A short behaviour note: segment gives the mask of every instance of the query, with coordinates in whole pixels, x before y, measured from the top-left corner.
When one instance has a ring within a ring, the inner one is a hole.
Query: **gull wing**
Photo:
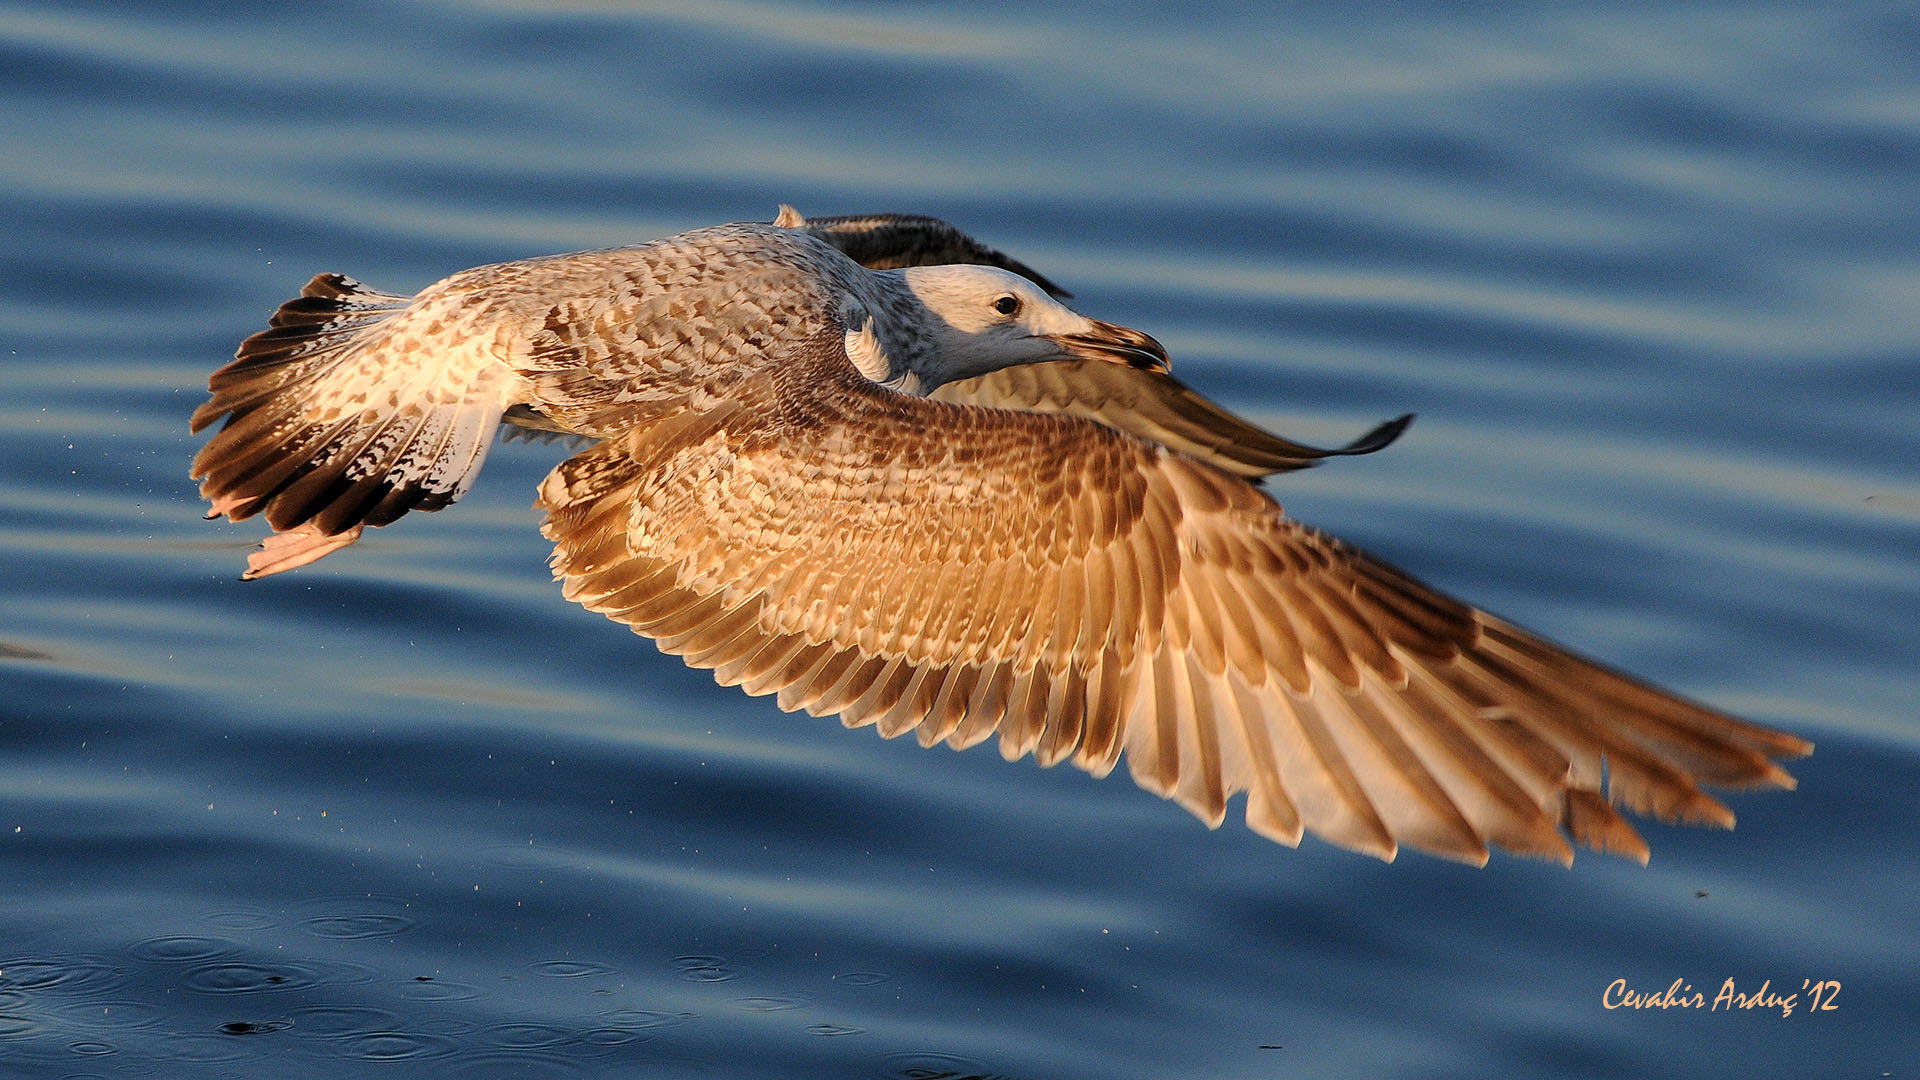
[[[1096,361],[1065,360],[1008,368],[941,386],[928,395],[938,400],[1034,412],[1057,412],[1084,417],[1171,448],[1232,473],[1251,478],[1309,467],[1328,457],[1371,453],[1394,442],[1414,419],[1412,413],[1384,422],[1343,447],[1325,449],[1304,445],[1263,430],[1219,406],[1169,374]]]
[[[745,393],[761,405],[700,412],[611,438],[560,465],[542,485],[539,501],[566,595],[752,694],[776,694],[780,706],[960,748],[996,738],[1003,754],[1109,773],[1124,753],[1135,780],[1217,826],[1240,791],[1251,828],[1288,845],[1308,833],[1389,860],[1403,845],[1478,864],[1492,847],[1570,861],[1571,840],[1645,861],[1646,845],[1615,807],[1661,819],[1728,827],[1733,815],[1699,786],[1793,785],[1774,759],[1807,753],[1811,745],[1684,700],[1580,657],[1285,517],[1271,499],[1243,479],[1079,418],[983,409],[888,393],[847,374],[842,336],[824,333]]]

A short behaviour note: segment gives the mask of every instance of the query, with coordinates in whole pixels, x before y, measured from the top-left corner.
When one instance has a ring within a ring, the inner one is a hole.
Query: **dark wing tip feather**
[[[1369,454],[1385,448],[1398,440],[1410,426],[1417,414],[1409,412],[1380,424],[1358,438],[1342,447],[1324,452],[1325,456],[1345,456]]]
[[[1231,420],[1246,427],[1251,433],[1216,451],[1223,457],[1234,460],[1240,467],[1229,470],[1251,476],[1318,466],[1329,458],[1372,454],[1396,442],[1414,421],[1416,414],[1407,413],[1379,424],[1351,442],[1335,448],[1322,448],[1295,442],[1255,427],[1214,406]],[[1248,467],[1259,469],[1261,473],[1252,473]]]
[[[381,295],[367,290],[361,282],[349,276],[335,272],[322,272],[314,276],[302,289],[302,297],[354,298]]]

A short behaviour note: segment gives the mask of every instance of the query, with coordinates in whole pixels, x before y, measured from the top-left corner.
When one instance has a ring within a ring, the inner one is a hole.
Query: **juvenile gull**
[[[1774,759],[1806,754],[1811,744],[1681,699],[1575,655],[1289,519],[1248,477],[1311,463],[1327,451],[1241,451],[1267,437],[1171,380],[1152,337],[1071,312],[1033,272],[990,249],[920,244],[925,218],[803,219],[784,210],[779,223],[718,226],[635,247],[519,261],[462,272],[408,299],[321,274],[214,377],[193,429],[226,419],[193,463],[213,516],[264,514],[274,530],[249,577],[308,563],[412,509],[440,509],[467,490],[502,419],[598,441],[551,471],[537,496],[564,593],[751,694],[777,694],[778,705],[960,748],[997,737],[1002,754],[1108,773],[1124,753],[1136,781],[1218,826],[1237,791],[1252,829],[1289,845],[1307,832],[1388,860],[1404,845],[1479,864],[1493,847],[1570,862],[1573,842],[1645,861],[1648,848],[1615,806],[1663,820],[1730,827],[1733,815],[1699,786],[1793,786]],[[1399,432],[1389,424],[1342,453],[1373,449]],[[866,225],[875,219],[898,234],[865,250]],[[970,265],[921,265],[955,252]]]

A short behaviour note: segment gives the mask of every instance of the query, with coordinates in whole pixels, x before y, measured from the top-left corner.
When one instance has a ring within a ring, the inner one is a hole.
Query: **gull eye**
[[[1021,305],[1020,301],[1015,295],[1006,294],[998,297],[991,302],[993,310],[1003,316],[1011,317],[1019,312]]]

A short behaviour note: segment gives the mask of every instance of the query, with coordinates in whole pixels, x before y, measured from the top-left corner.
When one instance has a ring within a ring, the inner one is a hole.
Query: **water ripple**
[[[760,996],[734,999],[729,1003],[738,1009],[750,1012],[776,1012],[807,1008],[814,1004],[806,997],[780,997]]]
[[[527,1049],[553,1047],[567,1042],[573,1035],[567,1028],[552,1025],[520,1022],[496,1025],[485,1029],[484,1036],[492,1045],[505,1049]]]
[[[648,1041],[653,1037],[642,1031],[616,1026],[609,1026],[585,1029],[572,1036],[572,1043],[595,1051],[608,1050],[636,1042]]]
[[[226,1064],[244,1060],[256,1051],[248,1041],[217,1033],[194,1034],[173,1032],[165,1035],[160,1043],[160,1051],[165,1055],[164,1060],[181,1064],[199,1064],[203,1065]]]
[[[0,1013],[0,1039],[13,1039],[26,1037],[38,1032],[39,1026],[28,1016],[4,1013]]]
[[[401,985],[398,994],[401,998],[416,1001],[460,1002],[477,1000],[481,993],[477,987],[461,982],[417,977]]]
[[[41,992],[58,991],[64,994],[96,994],[109,992],[125,986],[129,976],[126,971],[100,958],[88,956],[67,956],[53,958],[19,959],[0,961],[0,990],[10,989]]]
[[[706,983],[731,981],[746,975],[746,970],[729,962],[723,957],[698,955],[687,955],[674,958],[673,965],[680,977],[689,981]]]
[[[313,916],[301,920],[301,926],[314,936],[346,940],[364,938],[385,938],[405,933],[417,927],[417,920],[405,915],[364,913],[351,915]]]
[[[675,1013],[638,1009],[620,1009],[601,1014],[599,1018],[612,1028],[626,1030],[648,1030],[678,1026],[695,1019],[695,1015],[691,1013]]]
[[[460,1080],[495,1080],[502,1077],[525,1078],[529,1080],[572,1080],[597,1075],[587,1067],[558,1057],[500,1050],[475,1049],[463,1051],[448,1061],[436,1065],[435,1074]]]
[[[253,1021],[237,1020],[221,1024],[219,1029],[222,1034],[233,1036],[249,1036],[269,1034],[287,1030],[293,1025],[290,1020]]]
[[[591,961],[569,960],[556,959],[538,962],[529,966],[536,974],[553,978],[577,978],[603,976],[617,974],[617,968]]]
[[[181,984],[190,990],[210,994],[304,991],[323,986],[336,986],[371,981],[372,970],[359,965],[328,961],[287,962],[269,965],[246,961],[223,961],[194,966],[181,977]]]
[[[167,935],[140,940],[129,947],[128,953],[137,959],[153,962],[188,962],[208,959],[241,950],[240,944],[231,940],[190,935]]]
[[[50,1012],[73,1024],[77,1029],[99,1032],[103,1029],[118,1030],[148,1030],[162,1026],[168,1018],[167,1010],[161,1004],[137,999],[102,999],[87,995],[74,1000],[57,1000],[52,1004]],[[0,1011],[5,1011],[5,1002],[0,1000]]]
[[[317,937],[345,940],[397,936],[417,928],[418,920],[408,911],[410,904],[399,898],[363,895],[312,898],[302,903],[299,910],[310,913],[300,917],[299,924],[309,933]]]
[[[889,1055],[884,1059],[879,1075],[884,1080],[1006,1080],[1005,1076],[992,1070],[985,1064],[967,1057],[937,1052],[906,1052]]]
[[[455,1039],[412,1032],[387,1030],[345,1034],[334,1040],[335,1047],[346,1056],[368,1061],[393,1062],[454,1057],[462,1050],[460,1045]]]
[[[378,1030],[388,1030],[397,1027],[402,1017],[390,1010],[363,1005],[315,1005],[292,1009],[287,1014],[296,1035],[326,1038],[334,1038]]]
[[[268,929],[279,924],[277,918],[263,911],[235,909],[211,912],[201,920],[211,927],[235,932],[256,931]]]
[[[268,967],[244,961],[225,961],[192,968],[181,980],[183,987],[205,993],[218,994],[247,993],[266,990],[285,991],[310,989],[320,983],[317,976],[297,966]]]

